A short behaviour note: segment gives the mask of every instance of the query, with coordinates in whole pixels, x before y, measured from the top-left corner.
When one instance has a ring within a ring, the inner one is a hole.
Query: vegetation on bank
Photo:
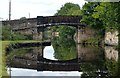
[[[32,36],[30,35],[25,35],[12,31],[12,28],[9,26],[3,26],[2,29],[2,40],[10,40],[14,41],[19,40],[32,40]]]
[[[89,2],[85,4],[82,9],[82,13],[83,19],[80,21],[88,25],[89,26],[90,26],[95,29],[100,30],[104,30],[104,29],[108,31],[114,30],[118,30],[119,25],[118,20],[119,20],[118,18],[120,14],[119,15],[119,10],[120,6],[119,5],[120,3],[118,2]]]
[[[60,8],[60,10],[56,11],[58,12],[54,14],[57,15],[80,15],[82,16],[82,20],[80,22],[87,25],[87,27],[90,27],[96,30],[97,31],[97,35],[102,37],[104,37],[105,31],[114,31],[118,30],[118,29],[120,25],[119,20],[118,22],[120,14],[119,11],[120,5],[119,7],[120,2],[87,2],[89,3],[85,3],[85,4],[81,9],[78,4],[68,3],[67,3]],[[76,30],[74,27],[67,27],[67,28],[64,26],[58,28],[59,33],[66,37],[65,35],[67,34],[68,35],[74,35],[74,34]],[[55,31],[55,26],[54,29]]]
[[[10,43],[11,42],[7,41],[2,42],[4,41],[0,41],[0,45],[3,47],[0,47],[1,60],[0,63],[1,67],[0,68],[0,76],[8,76],[7,70],[6,67],[6,63],[5,50],[6,46],[10,44]]]

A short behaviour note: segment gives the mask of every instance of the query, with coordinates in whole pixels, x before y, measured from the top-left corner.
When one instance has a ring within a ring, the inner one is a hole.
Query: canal
[[[54,37],[51,42],[51,45],[45,46],[43,45],[41,46],[21,48],[18,48],[6,53],[6,59],[7,57],[6,64],[6,68],[8,73],[11,77],[18,76],[40,76],[38,77],[47,76],[55,76],[53,77],[57,76],[72,77],[85,78],[86,76],[98,77],[102,76],[110,78],[108,77],[111,76],[119,76],[120,68],[120,62],[118,48],[113,46],[104,46],[92,45],[78,44],[73,40],[75,39],[68,38]]]

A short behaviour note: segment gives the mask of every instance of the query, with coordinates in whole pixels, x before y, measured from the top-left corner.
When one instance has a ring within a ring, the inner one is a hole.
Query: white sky
[[[82,4],[83,6],[85,2],[84,0],[11,0],[12,2],[12,10],[11,15],[12,13],[11,18],[14,19],[18,19],[22,17],[27,17],[28,19],[29,15],[30,12],[30,16],[31,18],[39,16],[50,16],[54,15],[57,11],[58,10],[59,10],[61,6],[65,4],[67,2],[71,2],[77,4],[79,4],[82,8]],[[4,20],[8,19],[9,10],[8,12],[9,6],[9,0],[1,0],[0,3],[0,7],[1,5],[0,10],[0,19],[3,18]]]

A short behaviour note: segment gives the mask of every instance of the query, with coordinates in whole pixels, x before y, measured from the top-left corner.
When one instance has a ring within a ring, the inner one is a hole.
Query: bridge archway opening
[[[38,28],[38,32],[39,32],[39,29],[41,30],[42,29],[42,32],[43,32],[44,40],[47,40],[48,39],[49,40],[49,39],[52,39],[53,37],[64,36],[66,35],[66,36],[71,36],[70,38],[73,38],[76,33],[77,33],[77,27],[74,26],[69,26],[69,25],[56,25],[56,26],[49,26],[44,28]],[[71,35],[72,35],[72,36]],[[65,37],[66,38],[66,37]]]

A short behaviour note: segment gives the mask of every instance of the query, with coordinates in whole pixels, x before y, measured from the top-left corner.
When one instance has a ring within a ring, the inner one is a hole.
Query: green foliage
[[[112,76],[116,76],[117,74],[115,73],[118,73],[118,68],[119,66],[117,62],[112,60],[107,59],[105,65],[106,63],[106,66],[109,72],[110,70],[112,75]]]
[[[32,36],[26,36],[12,31],[12,28],[8,26],[4,26],[3,28],[2,26],[2,40],[31,40],[32,38]]]
[[[82,17],[83,17],[81,21],[81,22],[86,24],[86,25],[98,30],[99,29],[104,29],[102,21],[97,18],[95,18],[92,16],[95,11],[93,10],[100,4],[97,2],[92,3],[94,2],[92,2],[88,2],[90,3],[87,3],[83,6],[82,11]]]
[[[119,11],[120,7],[119,5],[120,3],[118,2],[114,3],[116,2],[104,2],[106,3],[102,2],[89,2],[85,4],[82,9],[82,17],[83,17],[81,21],[81,22],[86,24],[86,25],[91,27],[97,30],[99,35],[103,35],[104,37],[104,33],[102,33],[106,31],[104,30],[109,31],[113,31],[118,30],[119,27],[120,29],[120,23],[118,22],[120,14]]]
[[[81,12],[80,8],[78,4],[68,3],[65,4],[65,5],[60,8],[60,10],[58,10],[58,12],[54,15],[80,15],[81,13]]]
[[[68,60],[75,59],[77,55],[77,53],[75,43],[73,39],[69,39],[61,37],[57,38],[55,38],[53,42],[53,46],[55,51],[55,55],[54,53],[56,59],[63,60]]]
[[[8,25],[8,27],[2,27],[2,40],[11,40],[12,38],[13,32],[12,34],[11,29]]]
[[[9,52],[11,53],[7,55],[7,59],[10,60],[11,60],[16,56],[26,57],[25,56],[25,54],[30,53],[32,50],[32,48],[22,48],[18,49],[15,49]]]
[[[58,12],[54,15],[81,15],[81,11],[79,5],[77,4],[70,3],[66,3],[65,5],[60,8],[60,10],[58,10]],[[58,28],[58,30],[61,36],[66,37],[70,37],[71,36],[72,38],[74,34],[76,29],[73,27],[62,26]]]
[[[21,17],[20,20],[25,20],[27,18],[25,17]]]
[[[76,28],[72,27],[65,26],[61,26],[58,30],[59,32],[59,36],[65,37],[68,38],[73,38],[73,36],[75,32]]]
[[[97,6],[94,10],[95,11],[92,15],[93,17],[102,21],[103,23],[103,27],[104,25],[105,29],[109,31],[118,29],[119,24],[118,23],[118,14],[119,16],[118,9],[118,3],[99,3],[101,4]]]

